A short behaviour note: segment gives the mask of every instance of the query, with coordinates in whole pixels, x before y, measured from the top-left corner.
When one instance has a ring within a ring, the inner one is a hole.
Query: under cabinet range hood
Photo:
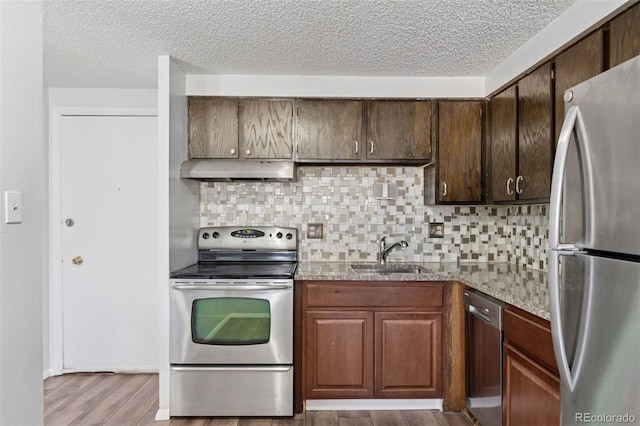
[[[291,161],[267,160],[248,160],[226,159],[193,159],[182,162],[180,169],[180,177],[205,181],[236,181],[241,180],[264,181],[295,181],[296,177],[296,172],[295,163]]]

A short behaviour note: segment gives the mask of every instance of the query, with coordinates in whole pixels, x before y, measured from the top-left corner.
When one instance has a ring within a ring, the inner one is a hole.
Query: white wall
[[[599,26],[610,17],[636,0],[579,0],[561,15],[523,45],[490,72],[485,78],[485,94],[489,95],[515,78],[528,69],[546,60],[566,45],[570,44],[580,38],[580,36]]]
[[[479,98],[484,96],[484,77],[363,77],[341,76],[306,76],[248,75],[187,75],[186,95],[231,96],[260,96],[354,98]]]
[[[0,194],[9,189],[22,192],[22,224],[4,224],[4,213],[0,225],[0,425],[37,425],[43,423],[42,351],[43,339],[43,289],[47,274],[47,226],[48,220],[47,151],[42,132],[42,55],[41,2],[0,1]],[[4,208],[4,196],[0,204]]]
[[[49,88],[49,108],[73,107],[92,108],[157,108],[157,95],[158,91],[154,89],[124,89],[84,88]]]
[[[155,420],[167,420],[170,414],[169,387],[169,272],[191,264],[197,261],[196,238],[195,233],[199,226],[199,182],[179,179],[179,169],[181,162],[187,159],[187,116],[186,75],[167,55],[158,56],[158,114],[159,174],[158,178],[160,189],[158,210],[160,214],[159,272],[159,276],[167,278],[159,282],[159,325],[160,329],[159,354],[159,409]]]

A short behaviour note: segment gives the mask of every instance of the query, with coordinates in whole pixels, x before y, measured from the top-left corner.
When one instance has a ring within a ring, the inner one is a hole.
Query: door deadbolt
[[[75,223],[73,219],[69,218],[65,220],[65,223],[67,227],[71,227],[74,226],[74,222]]]
[[[83,262],[83,258],[80,256],[75,256],[71,261],[72,264],[77,265],[81,265]]]

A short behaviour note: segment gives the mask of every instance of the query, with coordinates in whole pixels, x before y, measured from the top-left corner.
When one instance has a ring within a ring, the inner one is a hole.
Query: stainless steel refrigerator
[[[640,423],[640,55],[564,92],[565,120],[559,138],[553,172],[549,226],[549,276],[551,321],[554,346],[561,379],[561,425]]]

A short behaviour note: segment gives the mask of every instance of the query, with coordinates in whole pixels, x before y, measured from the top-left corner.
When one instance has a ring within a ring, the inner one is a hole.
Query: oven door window
[[[271,326],[271,314],[269,300],[250,298],[222,297],[220,298],[212,298],[198,299],[193,302],[191,323],[192,333],[192,339],[194,343],[213,345],[244,345],[263,344],[269,342]]]

